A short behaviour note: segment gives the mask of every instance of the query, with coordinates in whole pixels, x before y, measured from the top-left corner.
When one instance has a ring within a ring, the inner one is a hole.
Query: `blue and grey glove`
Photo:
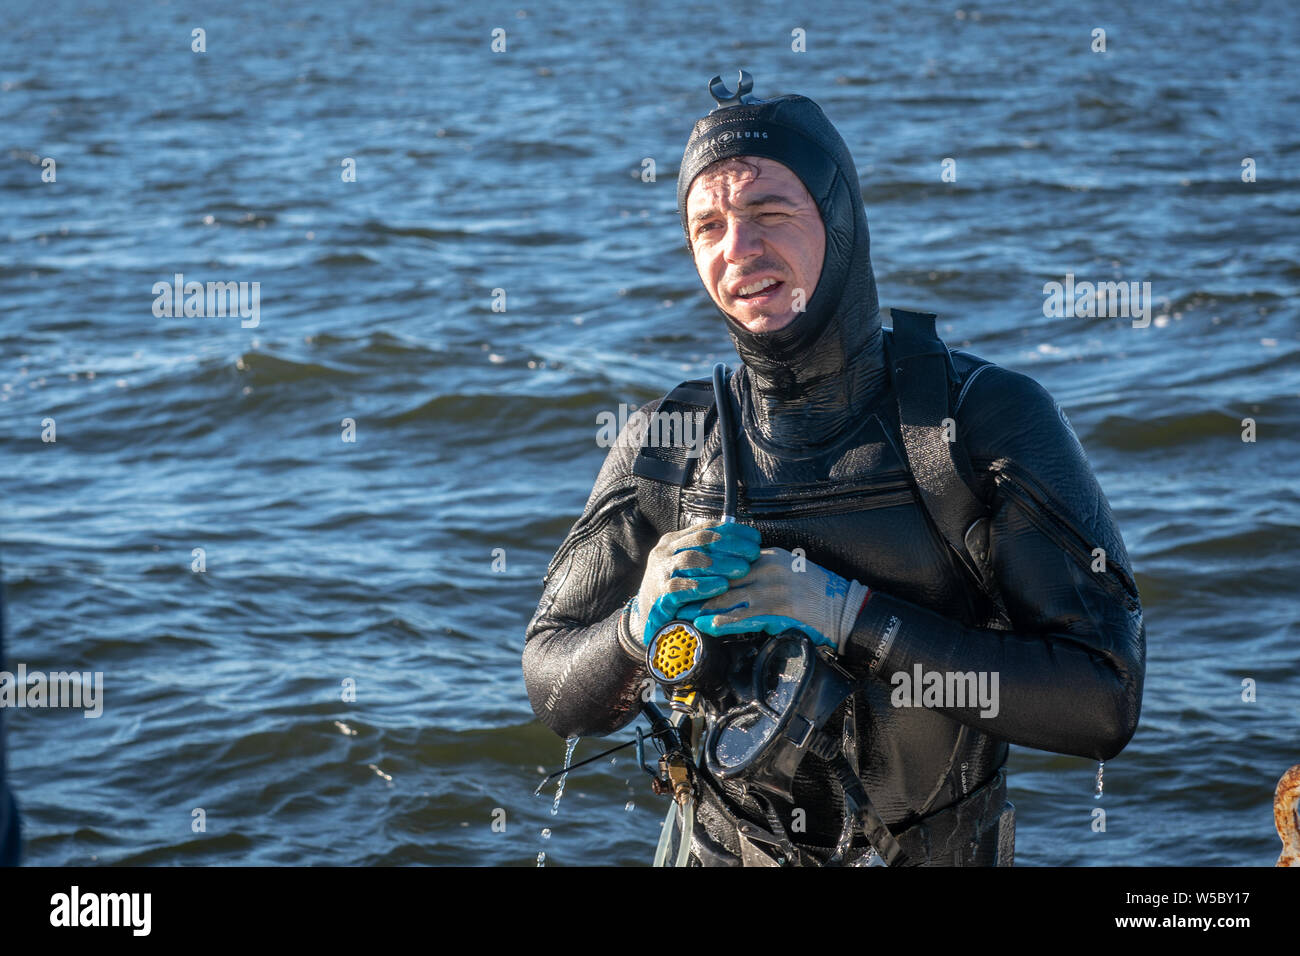
[[[726,592],[683,609],[684,613],[694,615],[694,625],[702,632],[717,636],[742,633],[763,632],[774,635],[788,629],[799,629],[815,643],[827,645],[841,654],[861,608],[871,593],[869,588],[855,581],[850,581],[784,549],[764,548],[746,576],[731,584]]]
[[[759,557],[760,540],[758,531],[748,526],[732,523],[711,526],[702,523],[664,535],[651,553],[637,596],[628,603],[628,625],[631,638],[646,647],[658,629],[675,618],[690,619],[679,613],[683,606],[725,593],[731,581],[742,577],[750,571],[751,563]]]

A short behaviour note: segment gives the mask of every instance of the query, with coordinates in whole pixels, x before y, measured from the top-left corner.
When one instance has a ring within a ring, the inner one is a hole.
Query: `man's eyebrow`
[[[744,209],[769,205],[781,205],[792,208],[796,208],[797,204],[785,196],[778,194],[767,194],[746,202],[733,204],[738,208]],[[690,222],[693,224],[717,214],[717,210],[711,207],[700,211],[690,218]]]
[[[746,208],[758,206],[777,204],[793,207],[797,204],[785,196],[780,194],[768,194],[756,198],[750,201],[736,204],[741,208]]]

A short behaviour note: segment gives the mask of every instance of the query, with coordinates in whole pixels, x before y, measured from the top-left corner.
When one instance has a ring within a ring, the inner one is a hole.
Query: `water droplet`
[[[564,768],[565,772],[560,775],[554,800],[551,809],[551,815],[558,815],[558,808],[563,795],[568,769],[571,764],[572,757],[580,738],[576,736],[566,739],[566,750],[564,762]],[[544,850],[539,850],[537,858],[537,867],[544,867],[546,855]],[[550,828],[542,828],[540,836],[543,841],[551,839],[552,832]],[[538,793],[542,787],[539,785]],[[539,772],[543,769],[539,767]]]
[[[1096,777],[1096,790],[1093,799],[1100,800],[1103,794],[1103,781],[1104,761],[1099,762]]]
[[[564,770],[559,779],[556,793],[551,810],[551,815],[558,815],[558,808],[563,795],[568,771],[574,751],[580,738],[574,736],[567,739],[564,763]]]
[[[635,809],[635,805],[634,801],[629,800],[625,805],[624,810],[630,812]]]

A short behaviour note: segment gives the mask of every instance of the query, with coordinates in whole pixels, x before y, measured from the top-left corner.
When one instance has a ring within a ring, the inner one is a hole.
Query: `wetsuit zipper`
[[[1090,569],[1094,560],[1093,545],[1076,530],[1058,516],[1043,493],[1033,486],[1030,479],[1021,480],[1009,473],[1009,466],[1004,465],[995,472],[995,481],[998,487],[1020,503],[1031,522],[1061,549],[1072,556],[1084,569]],[[1130,612],[1138,609],[1136,587],[1107,556],[1106,569],[1101,581],[1110,593],[1121,601]]]

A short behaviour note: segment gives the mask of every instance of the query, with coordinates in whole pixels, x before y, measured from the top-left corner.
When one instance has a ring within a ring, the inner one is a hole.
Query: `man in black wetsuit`
[[[1032,379],[939,343],[930,314],[892,310],[893,330],[882,329],[858,177],[847,146],[816,104],[800,95],[761,101],[710,86],[720,106],[695,125],[677,183],[679,210],[698,272],[721,312],[743,364],[729,380],[728,401],[738,425],[739,523],[756,530],[763,549],[719,524],[723,483],[716,416],[694,458],[620,439],[607,457],[585,508],[549,566],[539,607],[528,628],[522,664],[536,716],[560,736],[609,734],[637,715],[646,675],[645,648],[657,611],[673,612],[713,635],[798,625],[858,681],[844,712],[846,750],[876,810],[914,865],[1008,865],[1012,854],[1004,766],[1010,744],[1104,760],[1119,754],[1136,730],[1144,675],[1145,635],[1138,595],[1122,538],[1078,440],[1052,397]],[[842,832],[843,802],[817,756],[806,758],[787,804],[763,808],[740,781],[710,781],[700,794],[691,861],[726,866],[756,858],[744,833],[781,831],[796,847],[777,859],[808,864],[851,861],[855,855],[831,852]],[[905,680],[973,674],[993,677],[997,705],[898,691]],[[710,409],[701,387],[687,382],[641,412]]]

